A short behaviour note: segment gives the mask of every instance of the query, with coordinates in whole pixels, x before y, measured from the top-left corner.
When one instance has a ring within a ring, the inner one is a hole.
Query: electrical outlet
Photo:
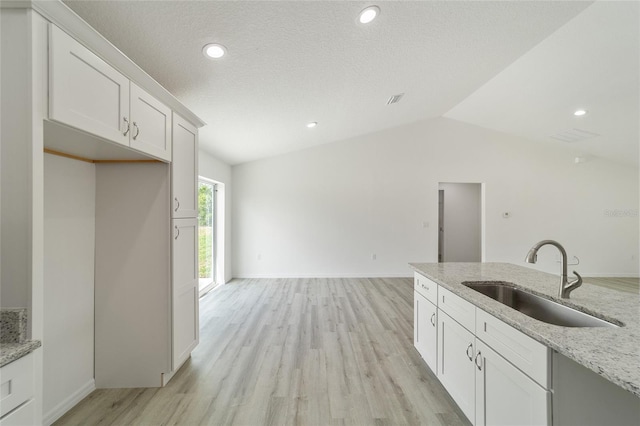
[[[373,259],[371,260],[376,260],[377,259],[377,255],[376,254],[372,254],[371,258]]]
[[[257,255],[257,260],[261,260],[262,259],[262,255],[260,254]]]

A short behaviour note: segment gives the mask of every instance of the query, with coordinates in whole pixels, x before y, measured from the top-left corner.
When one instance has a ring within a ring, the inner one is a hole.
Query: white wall
[[[216,271],[221,274],[225,283],[233,278],[232,269],[232,250],[231,246],[232,236],[231,190],[232,174],[231,167],[227,164],[219,160],[206,152],[199,150],[199,166],[198,175],[222,184],[218,189],[218,198],[215,200],[219,209],[217,220],[224,223],[224,229],[218,229],[218,256],[223,256],[224,271]]]
[[[481,262],[481,184],[475,183],[439,183],[439,190],[444,190],[444,245],[443,262]]]
[[[638,169],[597,159],[578,165],[573,164],[574,153],[520,140],[514,137],[452,120],[439,118],[264,160],[233,167],[233,264],[235,277],[314,276],[409,276],[408,262],[437,262],[438,182],[480,182],[485,184],[486,260],[528,265],[523,260],[530,247],[539,240],[550,238],[560,241],[571,255],[580,256],[581,264],[576,269],[585,275],[638,275],[638,217],[607,217],[606,210],[638,210]],[[540,250],[537,268],[554,272],[559,270],[552,247]],[[512,214],[507,220],[501,216],[505,210]]]
[[[44,333],[43,345],[44,379],[43,411],[46,425],[50,423],[95,388],[94,377],[94,264],[96,172],[93,164],[46,154],[44,165],[44,180],[45,184],[44,205]]]

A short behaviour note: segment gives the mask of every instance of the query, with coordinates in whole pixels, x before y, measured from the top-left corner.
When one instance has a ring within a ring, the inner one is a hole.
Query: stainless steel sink
[[[615,324],[553,301],[514,287],[508,283],[498,282],[463,282],[462,284],[491,298],[528,316],[546,323],[567,327],[620,327]]]

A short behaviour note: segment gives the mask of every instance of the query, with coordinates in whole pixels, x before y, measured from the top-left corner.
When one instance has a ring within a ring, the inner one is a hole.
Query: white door
[[[549,424],[549,407],[550,393],[543,388],[499,355],[480,340],[476,340],[476,357],[474,361],[476,368],[476,426],[484,426],[545,425]]]
[[[437,308],[423,296],[417,292],[414,292],[414,345],[432,371],[437,375],[437,369],[436,365],[437,359]]]
[[[129,80],[97,56],[54,25],[50,25],[49,70],[50,85],[49,102],[49,118],[114,142],[129,146],[128,124],[129,120]]]
[[[131,117],[130,146],[138,150],[149,154],[163,160],[170,161],[172,152],[171,147],[172,136],[171,132],[172,122],[171,109],[133,83],[131,83],[130,99]]]
[[[475,365],[473,361],[475,354],[474,344],[475,336],[442,311],[438,310],[438,377],[451,396],[470,421],[474,424],[475,410]]]
[[[197,201],[197,164],[198,138],[197,129],[192,125],[181,117],[174,113],[173,116],[173,150],[172,173],[172,197],[173,201],[172,214],[173,218],[197,217],[198,204]]]
[[[172,278],[172,370],[177,369],[189,356],[192,350],[197,346],[199,337],[198,300],[198,220],[194,218],[173,220]]]

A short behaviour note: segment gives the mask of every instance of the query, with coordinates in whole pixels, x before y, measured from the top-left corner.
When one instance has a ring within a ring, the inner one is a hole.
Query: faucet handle
[[[578,274],[574,269],[573,273],[577,278],[577,279],[569,283],[569,286],[573,287],[573,289],[577,288],[582,285],[582,278],[580,274]]]

